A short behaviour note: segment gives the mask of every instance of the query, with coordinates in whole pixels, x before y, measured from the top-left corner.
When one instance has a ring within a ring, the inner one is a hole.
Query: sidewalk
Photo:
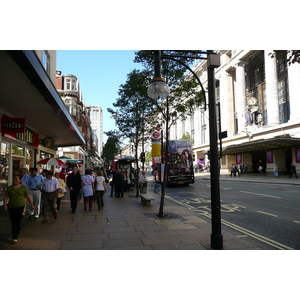
[[[11,226],[8,213],[1,207],[0,212],[0,222],[1,226],[0,239],[0,250],[154,250],[210,250],[211,220],[200,216],[194,212],[165,198],[164,213],[169,217],[162,219],[157,217],[161,197],[158,194],[156,200],[152,201],[151,206],[147,206],[141,203],[140,198],[135,198],[135,191],[124,193],[124,198],[109,197],[109,193],[104,195],[104,210],[98,211],[95,201],[93,211],[84,211],[82,199],[78,204],[77,212],[72,215],[68,193],[62,201],[60,211],[57,219],[50,218],[48,223],[43,224],[42,219],[34,220],[22,219],[21,231],[17,245],[8,245],[11,238]],[[252,238],[240,235],[222,225],[222,230],[224,250],[246,250],[263,249],[254,245]],[[277,183],[282,181],[298,185],[298,180],[294,178],[269,178],[265,176],[230,177],[229,175],[221,175],[219,180],[240,180]],[[196,173],[197,180],[209,180],[209,173]]]
[[[300,178],[297,179],[296,177],[289,178],[289,175],[281,175],[279,176],[267,175],[251,174],[238,176],[238,175],[230,177],[230,174],[220,174],[220,182],[223,181],[227,181],[229,180],[241,182],[250,182],[278,184],[283,184],[300,185]],[[210,180],[210,173],[208,172],[203,172],[199,173],[195,173],[195,178],[199,178],[206,180]]]

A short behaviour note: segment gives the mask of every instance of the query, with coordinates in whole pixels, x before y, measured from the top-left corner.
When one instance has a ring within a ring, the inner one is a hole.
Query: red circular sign
[[[156,139],[160,138],[160,133],[156,132],[155,131],[152,135],[152,137],[154,137]]]

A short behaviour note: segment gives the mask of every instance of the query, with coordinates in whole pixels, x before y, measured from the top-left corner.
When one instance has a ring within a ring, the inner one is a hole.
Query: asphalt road
[[[220,181],[221,214],[222,222],[222,226],[227,226],[226,230],[230,229],[236,232],[242,236],[253,238],[257,243],[265,245],[264,249],[300,249],[300,186],[284,184],[272,184],[249,182],[240,182],[237,177],[237,181]],[[210,219],[211,214],[210,197],[210,180],[197,180],[196,183],[187,187],[181,187],[167,188],[167,198],[190,209],[199,214]]]

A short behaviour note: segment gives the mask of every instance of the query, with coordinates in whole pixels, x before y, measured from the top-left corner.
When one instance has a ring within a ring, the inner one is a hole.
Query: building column
[[[272,50],[266,50],[264,51],[265,63],[265,68],[266,90],[267,106],[268,120],[268,124],[266,125],[275,125],[279,124],[279,113],[278,92],[278,88],[277,67],[276,56],[273,58],[268,54],[272,52]]]
[[[246,92],[245,71],[245,63],[241,61],[237,64],[236,69],[236,100],[237,98],[235,112],[236,112],[238,120],[238,132],[242,132],[245,126],[246,120],[245,121],[246,100]]]
[[[300,64],[296,63],[289,65],[288,68],[288,85],[289,91],[290,111],[290,121],[299,120],[300,117],[299,112],[300,91]]]

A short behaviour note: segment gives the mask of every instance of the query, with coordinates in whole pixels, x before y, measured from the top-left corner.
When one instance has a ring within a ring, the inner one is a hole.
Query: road
[[[264,244],[264,249],[300,249],[300,198],[299,196],[300,186],[295,185],[266,183],[240,182],[237,177],[236,181],[220,181],[221,214],[222,222],[222,226],[227,226],[226,230],[230,229],[238,232],[240,237],[252,237],[257,243]],[[190,209],[199,214],[210,219],[211,214],[210,199],[210,180],[200,179],[194,184],[187,187],[181,187],[167,188],[166,197],[171,200]]]

